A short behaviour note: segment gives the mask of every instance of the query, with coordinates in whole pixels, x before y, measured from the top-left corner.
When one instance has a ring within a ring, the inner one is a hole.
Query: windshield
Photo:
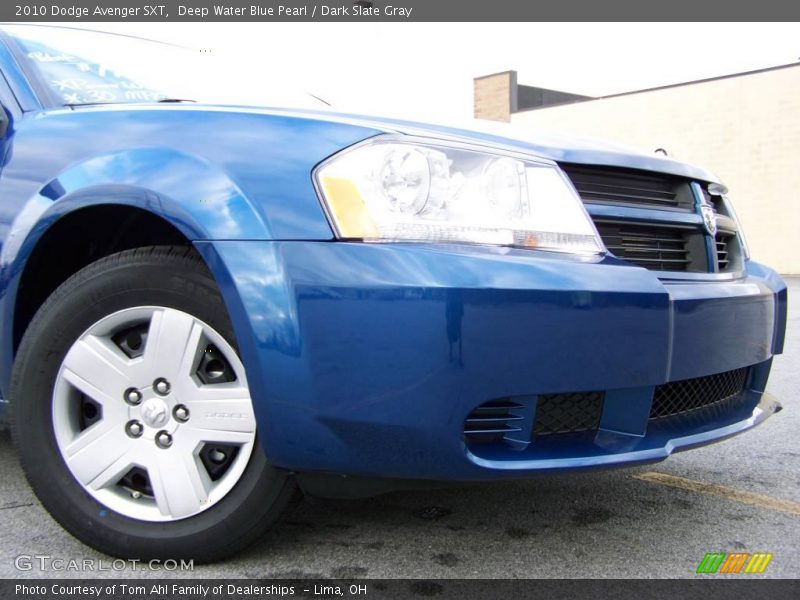
[[[28,69],[54,103],[72,106],[91,104],[156,102],[184,100],[213,104],[324,108],[325,103],[309,93],[300,92],[271,79],[265,72],[241,61],[222,60],[210,53],[135,37],[84,30],[45,26],[7,25],[2,28],[15,41]]]

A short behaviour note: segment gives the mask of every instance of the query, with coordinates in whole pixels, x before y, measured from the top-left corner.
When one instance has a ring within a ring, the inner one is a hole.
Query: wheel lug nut
[[[144,430],[143,425],[139,421],[135,420],[131,420],[126,424],[125,428],[126,432],[129,436],[133,438],[137,438],[141,436]]]
[[[137,405],[141,403],[142,399],[142,394],[137,389],[133,388],[129,388],[124,394],[125,401],[132,405]]]
[[[168,432],[164,431],[159,431],[155,437],[155,441],[157,446],[163,449],[169,448],[173,442],[173,438]]]
[[[173,415],[176,420],[180,422],[185,422],[189,420],[189,409],[184,405],[176,405],[173,410]]]
[[[154,381],[153,386],[155,390],[158,394],[163,396],[168,394],[170,391],[170,385],[168,381],[164,378],[159,378]]]

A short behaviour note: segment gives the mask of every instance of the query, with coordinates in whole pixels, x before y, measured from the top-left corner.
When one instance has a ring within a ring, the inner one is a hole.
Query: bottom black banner
[[[547,579],[501,580],[472,579],[464,580],[239,580],[116,580],[108,579],[80,580],[60,579],[0,580],[0,598],[62,600],[85,599],[166,600],[253,600],[261,598],[300,598],[304,599],[363,598],[379,599],[434,598],[460,600],[494,598],[592,599],[607,598],[622,600],[629,598],[652,600],[656,599],[683,600],[689,599],[718,600],[761,598],[794,600],[800,597],[800,580],[777,580],[721,578],[685,580],[557,580]]]

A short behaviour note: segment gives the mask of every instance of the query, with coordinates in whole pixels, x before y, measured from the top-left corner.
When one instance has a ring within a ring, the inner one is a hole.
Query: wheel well
[[[21,277],[16,297],[13,332],[13,340],[15,353],[29,324],[38,310],[52,292],[72,275],[92,262],[117,252],[134,248],[155,245],[190,245],[190,241],[178,230],[163,219],[143,209],[116,205],[101,205],[80,209],[60,219],[43,234],[27,262]]]

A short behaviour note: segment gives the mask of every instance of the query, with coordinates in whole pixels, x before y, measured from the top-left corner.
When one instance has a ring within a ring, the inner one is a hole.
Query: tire
[[[200,257],[189,247],[152,247],[120,252],[87,266],[61,285],[40,308],[25,334],[16,357],[10,390],[13,437],[26,477],[42,504],[67,531],[88,545],[112,556],[141,559],[183,559],[208,562],[232,555],[259,537],[276,519],[296,490],[293,478],[268,464],[257,439],[251,402],[233,331],[217,286]]]

